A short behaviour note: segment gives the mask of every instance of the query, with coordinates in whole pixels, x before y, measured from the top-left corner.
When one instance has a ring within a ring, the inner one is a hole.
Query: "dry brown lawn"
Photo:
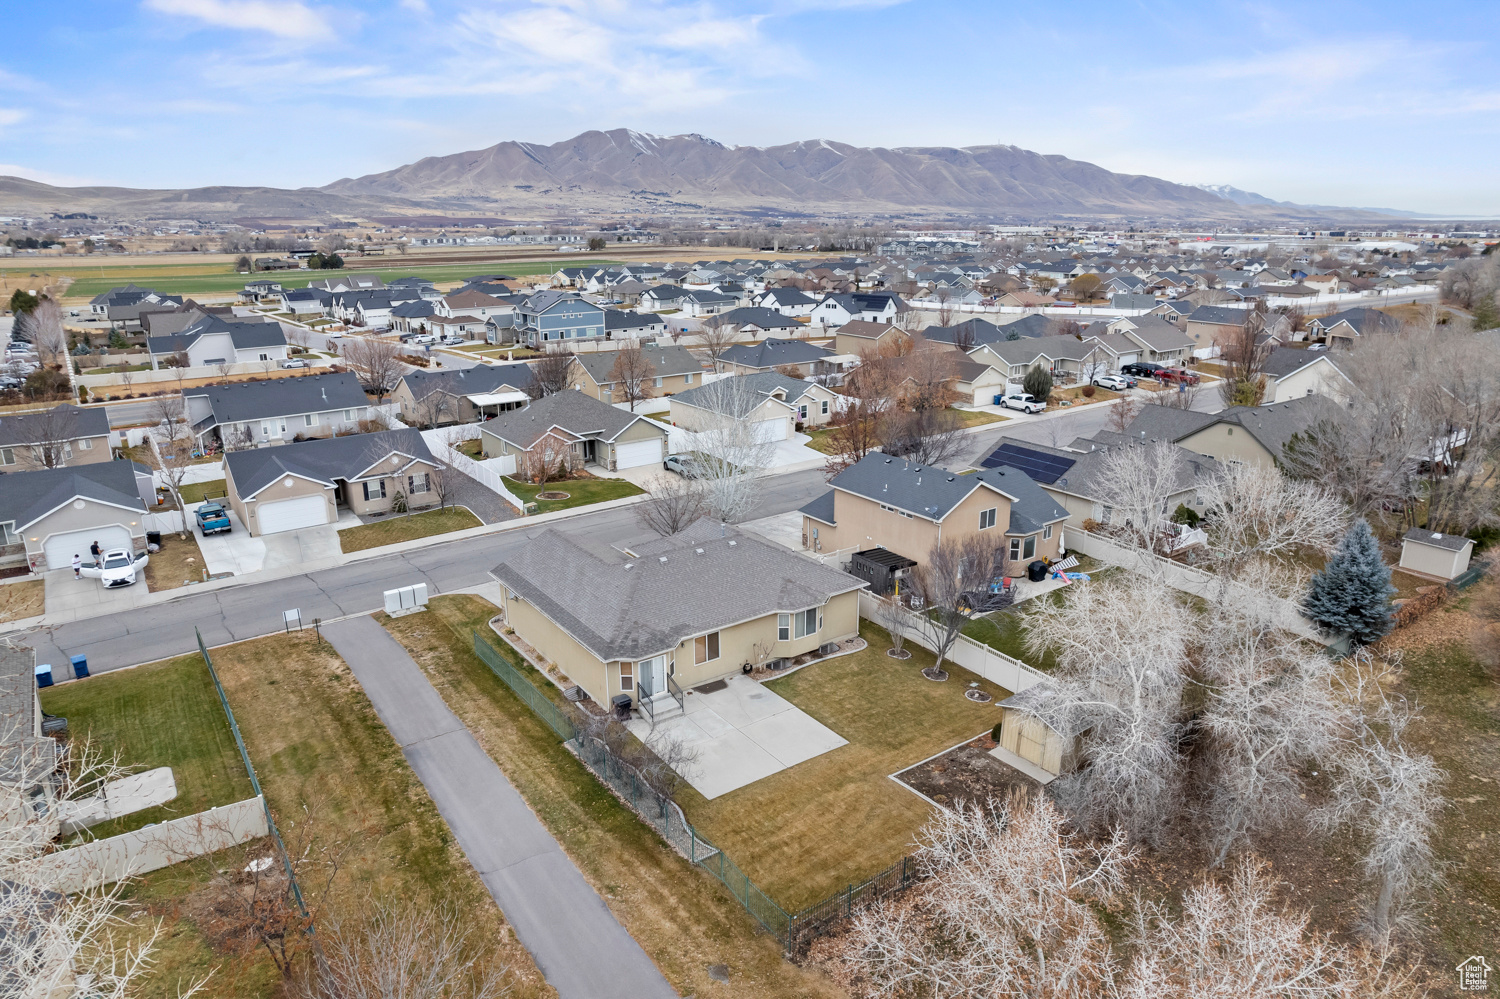
[[[145,572],[145,578],[151,592],[184,586],[189,582],[202,582],[204,562],[194,533],[190,526],[184,538],[173,532],[163,532],[161,548],[158,552],[151,554]]]
[[[0,584],[0,622],[10,622],[39,615],[44,612],[44,581],[40,579],[28,579],[17,582]]]
[[[383,620],[559,842],[620,921],[648,953],[679,994],[744,999],[782,999],[786,997],[837,997],[845,994],[824,976],[783,961],[778,944],[758,927],[716,879],[689,864],[616,799],[561,744],[557,737],[473,654],[470,628],[488,633],[487,621],[497,610],[491,603],[469,594],[434,598],[427,613]],[[497,639],[491,643],[543,688],[550,684]],[[721,963],[729,967],[729,983],[717,983],[708,977],[708,966]]]

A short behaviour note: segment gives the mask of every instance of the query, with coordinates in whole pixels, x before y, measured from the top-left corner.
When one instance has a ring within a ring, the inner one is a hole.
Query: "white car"
[[[1028,393],[1021,392],[1003,395],[1000,405],[1004,408],[1023,411],[1029,414],[1039,413],[1046,409],[1046,403],[1038,400]]]
[[[310,366],[307,361],[299,359],[289,359],[282,361],[280,366],[284,369],[306,368]]]
[[[437,338],[430,334],[420,334],[410,338],[407,342],[413,345],[429,345],[437,342]]]
[[[131,585],[135,583],[139,574],[148,565],[149,557],[145,552],[135,553],[123,548],[105,551],[97,565],[86,565],[81,570],[83,575],[100,579],[106,588],[111,588]]]
[[[1092,382],[1096,386],[1103,387],[1112,390],[1119,391],[1123,391],[1130,387],[1128,380],[1122,376],[1115,374],[1103,374],[1095,377]]]

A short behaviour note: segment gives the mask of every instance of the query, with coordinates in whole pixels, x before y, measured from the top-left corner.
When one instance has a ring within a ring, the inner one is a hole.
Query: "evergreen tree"
[[[1361,645],[1373,643],[1389,632],[1392,626],[1391,596],[1397,591],[1391,584],[1391,569],[1384,562],[1378,543],[1365,519],[1358,519],[1350,526],[1323,570],[1313,575],[1303,607],[1312,622],[1331,632],[1349,633],[1354,642]]]
[[[1041,402],[1046,402],[1053,388],[1053,379],[1051,373],[1047,369],[1039,367],[1032,367],[1025,375],[1023,379],[1023,387],[1025,391]]]

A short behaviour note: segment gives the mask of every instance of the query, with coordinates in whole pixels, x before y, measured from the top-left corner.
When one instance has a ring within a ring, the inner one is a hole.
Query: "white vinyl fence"
[[[503,483],[502,474],[512,474],[514,470],[514,457],[509,461],[510,467],[507,471],[501,461],[499,470],[477,462],[455,449],[449,442],[479,438],[479,427],[475,423],[431,430],[421,431],[422,437],[434,455],[497,494],[517,509],[524,512],[525,507],[522,501],[508,490]]]
[[[948,660],[1015,694],[1048,680],[1045,674],[1024,663],[961,634],[948,654]],[[915,613],[908,612],[911,636],[908,640],[932,651],[934,642],[924,633],[922,619]],[[878,622],[877,616],[878,598],[867,590],[859,592],[859,612],[862,617]]]

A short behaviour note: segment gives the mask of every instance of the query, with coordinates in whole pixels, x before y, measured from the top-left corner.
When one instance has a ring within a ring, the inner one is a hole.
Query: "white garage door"
[[[323,496],[317,495],[259,504],[258,515],[260,534],[265,535],[323,525],[327,523],[327,505]]]
[[[1136,353],[1129,353],[1127,354],[1121,354],[1118,359],[1121,366],[1128,364],[1136,363],[1139,359],[1139,355]]]
[[[758,440],[767,441],[778,441],[788,439],[788,420],[784,418],[779,419],[758,421],[753,424]]]
[[[616,468],[622,469],[662,463],[663,457],[661,439],[654,439],[617,444],[615,448]]]
[[[131,549],[131,537],[128,529],[122,526],[112,525],[92,529],[58,534],[45,539],[43,547],[48,569],[71,568],[73,555],[78,554],[87,562],[91,561],[90,544],[97,540],[102,550],[118,548]]]

